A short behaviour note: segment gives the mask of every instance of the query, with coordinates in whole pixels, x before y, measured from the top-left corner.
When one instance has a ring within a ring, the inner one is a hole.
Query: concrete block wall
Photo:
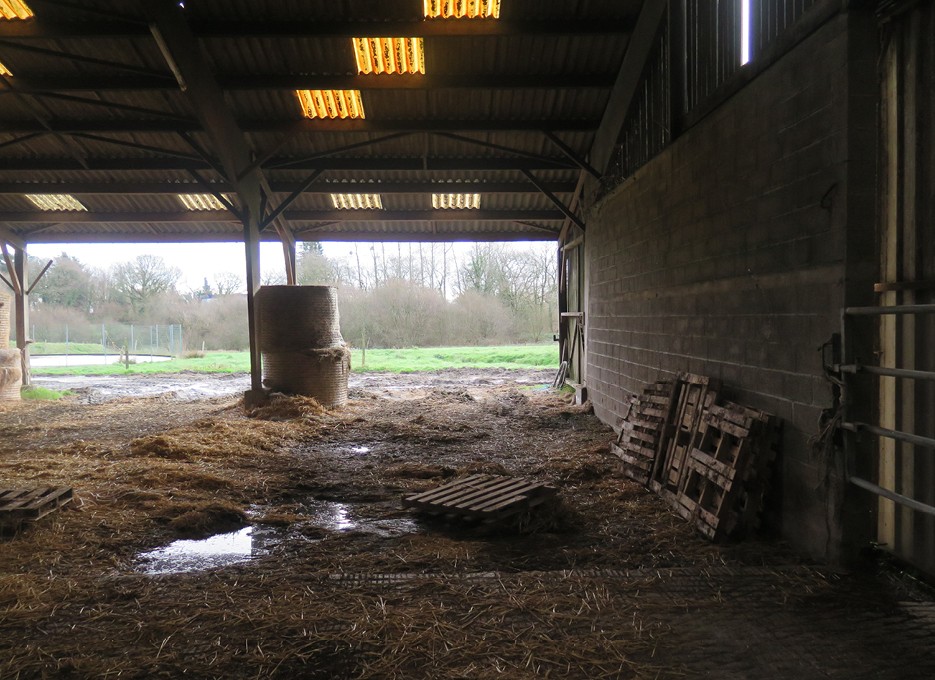
[[[854,168],[847,126],[854,97],[848,60],[851,19],[839,14],[591,208],[587,214],[587,386],[598,417],[613,425],[622,412],[625,396],[652,381],[686,371],[720,378],[727,397],[773,412],[784,420],[783,450],[772,517],[778,529],[810,555],[834,560],[841,529],[823,489],[828,479],[828,464],[813,452],[808,439],[817,433],[820,413],[832,404],[832,389],[823,376],[819,346],[840,329],[839,311],[845,300],[846,240],[857,237],[849,224],[846,200],[850,173],[868,168]],[[872,214],[859,227],[872,240]]]

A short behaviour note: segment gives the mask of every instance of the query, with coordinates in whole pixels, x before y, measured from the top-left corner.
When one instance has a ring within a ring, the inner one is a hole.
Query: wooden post
[[[257,317],[255,301],[255,296],[260,286],[260,260],[258,215],[248,214],[244,222],[244,236],[246,263],[248,321],[251,374],[251,393],[259,398],[262,392],[262,368],[258,337]],[[244,396],[246,400],[250,400],[250,394]]]
[[[17,280],[15,295],[16,325],[17,348],[21,351],[22,373],[22,385],[25,389],[31,385],[31,378],[29,352],[29,343],[32,341],[28,338],[29,320],[28,286],[26,265],[27,261],[25,246],[21,248],[14,248],[14,276]]]
[[[282,243],[284,258],[284,266],[287,285],[297,285],[296,259],[296,243],[295,238],[291,231],[287,227],[277,224],[276,229]]]

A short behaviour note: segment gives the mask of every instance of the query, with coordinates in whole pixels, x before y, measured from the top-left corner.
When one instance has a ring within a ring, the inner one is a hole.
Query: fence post
[[[182,355],[184,353],[183,332],[181,323],[179,325],[179,355]]]
[[[69,356],[69,328],[67,324],[65,326],[65,362],[66,368],[69,364],[68,360]]]
[[[106,331],[105,326],[102,322],[101,329],[101,340],[102,348],[104,359],[104,364],[107,365],[107,359],[106,336]]]

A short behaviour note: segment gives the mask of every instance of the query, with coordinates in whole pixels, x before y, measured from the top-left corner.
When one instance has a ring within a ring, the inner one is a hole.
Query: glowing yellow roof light
[[[48,211],[87,211],[87,208],[71,195],[63,194],[27,194],[24,196],[40,209]]]
[[[0,75],[8,76],[12,76],[12,74],[6,66],[1,62],[0,63]]]
[[[424,0],[424,17],[429,18],[499,18],[500,12],[500,0]]]
[[[351,38],[359,74],[404,74],[425,73],[423,38]]]
[[[383,209],[381,196],[378,194],[330,194],[333,205],[337,209]]]
[[[30,18],[34,16],[33,11],[21,0],[0,0],[0,18],[8,20],[14,20],[18,19],[22,20]]]
[[[226,210],[227,208],[218,198],[211,194],[178,194],[177,196],[185,207],[190,210]]]
[[[477,193],[459,194],[432,194],[432,204],[435,209],[479,209],[481,196]]]
[[[340,118],[365,119],[365,114],[359,90],[296,90],[297,94],[304,116],[308,118]]]

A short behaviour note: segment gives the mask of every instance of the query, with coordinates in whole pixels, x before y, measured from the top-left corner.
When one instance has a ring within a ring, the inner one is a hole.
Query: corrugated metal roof
[[[527,171],[568,205],[590,146],[628,43],[628,31],[641,7],[640,0],[503,0],[500,20],[424,20],[421,2],[409,0],[200,0],[187,3],[183,12],[222,94],[213,106],[229,110],[243,130],[253,156],[273,190],[269,203],[272,208],[311,178],[312,185],[287,208],[283,216],[332,210],[326,187],[344,191],[379,191],[380,184],[393,185],[381,198],[387,211],[429,211],[432,190],[453,191],[460,181],[482,196],[483,219],[342,222],[317,228],[316,234],[372,236],[408,234],[414,238],[548,237],[561,227],[563,219],[535,219],[558,214],[553,202],[528,181]],[[14,93],[0,97],[0,225],[30,240],[205,238],[240,237],[238,223],[173,218],[183,211],[176,193],[206,191],[201,180],[232,193],[222,174],[224,153],[199,118],[197,101],[176,82],[174,61],[163,54],[134,5],[114,0],[84,0],[69,4],[41,3],[36,20],[15,29],[0,25],[0,61],[11,68]],[[426,76],[358,75],[350,37],[397,37],[406,28],[423,36]],[[329,89],[361,89],[365,120],[325,121],[304,119],[294,90],[315,85]],[[51,222],[37,210],[31,221],[24,193],[73,193],[97,221]],[[143,223],[121,218],[151,214],[169,220]],[[293,226],[300,235],[310,228],[309,220],[297,219]]]

